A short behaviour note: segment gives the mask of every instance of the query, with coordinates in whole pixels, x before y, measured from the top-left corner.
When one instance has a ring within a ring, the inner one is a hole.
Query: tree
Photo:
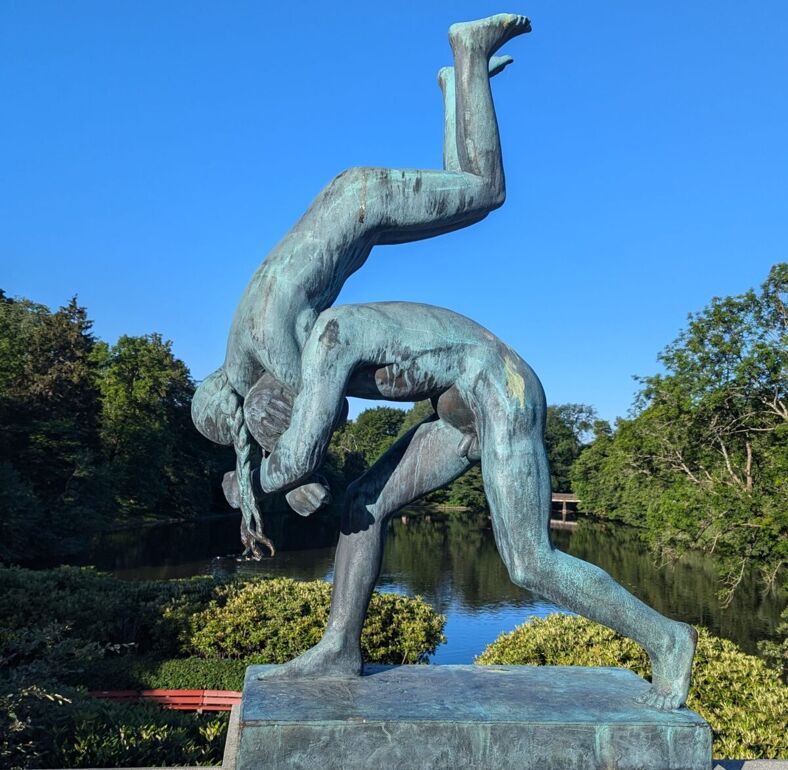
[[[126,515],[161,514],[188,516],[207,509],[210,503],[211,447],[196,431],[191,422],[190,405],[195,386],[184,363],[173,355],[171,343],[157,334],[133,337],[123,335],[112,348],[103,345],[99,384],[101,392],[101,440],[105,461],[112,470],[112,483],[117,507]]]
[[[389,407],[378,407],[366,410],[359,414],[355,421],[348,421],[337,437],[336,447],[347,456],[353,454],[359,455],[363,460],[364,467],[368,468],[388,449],[393,445],[397,438],[406,415],[405,410]]]
[[[788,289],[788,263],[774,265],[760,292],[752,290],[736,297],[714,298],[704,310],[690,315],[687,328],[658,356],[666,372],[641,379],[642,388],[636,401],[634,419],[620,422],[613,437],[599,437],[577,464],[574,480],[581,498],[599,513],[645,524],[652,541],[662,555],[669,558],[695,546],[721,557],[727,593],[733,592],[749,566],[760,567],[768,584],[777,583],[788,558],[788,516],[784,502],[788,488],[788,344],[786,304]]]
[[[545,443],[550,465],[552,490],[556,492],[572,492],[571,468],[585,447],[585,440],[590,432],[596,415],[594,409],[586,404],[570,404],[552,405],[547,407],[545,431]]]
[[[99,443],[97,419],[99,393],[96,385],[95,342],[86,310],[73,299],[55,312],[27,300],[10,298],[0,291],[0,463],[3,467],[3,530],[10,538],[3,548],[3,557],[8,559],[40,556],[51,551],[66,554],[103,522],[103,479],[94,470]],[[81,503],[88,500],[91,504],[86,508]]]

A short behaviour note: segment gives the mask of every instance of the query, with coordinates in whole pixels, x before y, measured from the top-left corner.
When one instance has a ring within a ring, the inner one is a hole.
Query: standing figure
[[[551,482],[544,440],[546,405],[542,386],[533,371],[514,351],[472,320],[442,308],[401,302],[339,306],[322,312],[304,343],[298,396],[294,400],[290,424],[260,468],[260,483],[266,492],[290,489],[309,476],[322,462],[346,394],[368,398],[410,401],[432,398],[437,413],[409,431],[348,489],[336,557],[330,615],[324,637],[316,646],[271,673],[275,676],[358,676],[362,668],[360,637],[367,606],[379,574],[388,519],[402,507],[454,480],[479,459],[497,547],[513,582],[637,641],[650,654],[653,684],[643,700],[661,709],[676,709],[686,701],[697,634],[691,626],[665,618],[624,589],[602,569],[553,548],[550,538]]]
[[[489,79],[512,60],[493,56],[503,44],[531,29],[527,17],[503,13],[481,20],[453,25],[448,32],[455,65],[438,73],[445,103],[444,170],[423,170],[359,167],[344,171],[323,189],[307,211],[260,265],[244,292],[232,322],[224,365],[202,382],[193,399],[192,414],[196,426],[210,440],[235,447],[237,459],[235,479],[243,519],[241,531],[247,554],[260,558],[258,543],[274,548],[264,534],[252,484],[251,450],[253,437],[268,452],[277,438],[276,411],[301,389],[301,353],[319,314],[333,304],[348,277],[363,265],[374,245],[395,244],[436,236],[478,222],[505,201],[505,185],[499,136]],[[309,482],[302,490],[292,490],[287,501],[300,512],[308,513],[326,499],[319,486]],[[255,423],[250,418],[255,401],[264,401],[268,423]]]

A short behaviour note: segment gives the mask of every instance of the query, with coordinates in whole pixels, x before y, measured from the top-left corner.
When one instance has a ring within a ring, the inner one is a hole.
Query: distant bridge
[[[557,529],[573,529],[576,525],[576,521],[567,520],[570,505],[575,506],[575,513],[579,512],[579,508],[580,499],[573,493],[558,493],[554,492],[552,495],[551,527]],[[559,505],[561,509],[561,519],[552,518],[552,514]]]

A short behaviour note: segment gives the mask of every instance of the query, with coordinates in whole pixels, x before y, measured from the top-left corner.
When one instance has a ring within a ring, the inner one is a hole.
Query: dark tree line
[[[227,452],[208,443],[191,427],[190,402],[194,384],[185,365],[172,355],[171,344],[156,334],[135,337],[123,336],[112,346],[95,338],[85,309],[73,299],[55,312],[27,300],[10,298],[0,291],[0,561],[65,557],[84,546],[88,538],[100,528],[162,516],[185,517],[200,515],[216,503],[218,469],[233,463]]]
[[[430,401],[421,401],[406,411],[389,407],[379,407],[366,410],[335,433],[331,443],[329,459],[334,468],[342,468],[344,482],[350,481],[372,465],[394,442],[422,420],[434,413]],[[570,472],[573,465],[586,446],[586,439],[590,437],[596,414],[590,406],[579,404],[548,405],[545,432],[545,441],[551,469],[553,491],[572,491]],[[430,503],[482,509],[487,507],[480,467],[476,466],[448,486],[429,495],[424,499]]]

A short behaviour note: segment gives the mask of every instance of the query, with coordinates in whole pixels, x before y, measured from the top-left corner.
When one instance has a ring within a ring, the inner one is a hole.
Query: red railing
[[[153,690],[92,691],[88,693],[93,697],[123,702],[136,702],[145,701],[158,703],[167,708],[175,710],[194,711],[229,711],[233,705],[240,703],[241,693],[236,691],[214,690],[172,690],[157,689]]]

